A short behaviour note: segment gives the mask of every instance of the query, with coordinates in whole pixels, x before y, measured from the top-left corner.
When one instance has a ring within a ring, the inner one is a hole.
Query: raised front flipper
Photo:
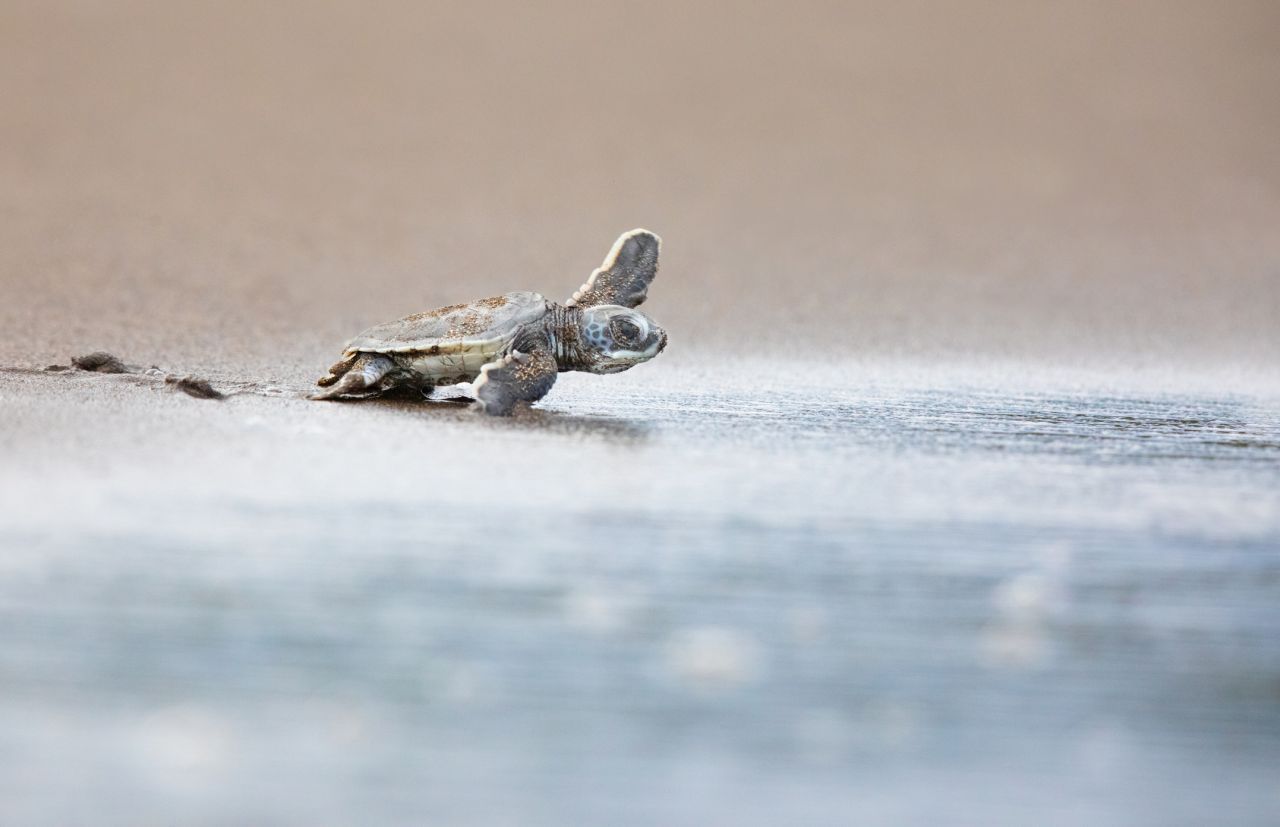
[[[515,351],[483,366],[473,385],[478,409],[489,415],[504,416],[509,415],[518,401],[533,402],[543,397],[555,383],[558,367],[554,358],[548,350],[540,348],[528,353]]]
[[[658,236],[644,229],[637,229],[621,235],[602,264],[567,302],[568,306],[586,307],[604,304],[619,305],[630,308],[637,307],[645,301],[648,288],[657,273],[661,240]]]

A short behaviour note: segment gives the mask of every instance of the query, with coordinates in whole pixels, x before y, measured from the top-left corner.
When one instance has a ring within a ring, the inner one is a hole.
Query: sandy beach
[[[0,5],[0,816],[4,824],[942,824],[1070,824],[1273,823],[1280,750],[1280,209],[1280,16],[1269,3],[727,5],[307,3],[10,2]],[[491,421],[454,402],[310,403],[305,396],[352,335],[376,321],[516,289],[567,299],[622,231],[639,225],[663,235],[663,265],[645,308],[671,335],[663,355],[618,377],[566,374],[538,407]],[[101,350],[157,375],[44,369]],[[201,376],[226,399],[197,399],[163,378]]]

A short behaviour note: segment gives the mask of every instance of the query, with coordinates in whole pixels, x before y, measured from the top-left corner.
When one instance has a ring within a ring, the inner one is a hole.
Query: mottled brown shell
[[[371,353],[436,355],[475,350],[493,350],[497,344],[513,337],[524,325],[541,320],[547,312],[548,302],[542,295],[534,292],[512,292],[504,295],[436,309],[372,327],[359,334],[347,344],[346,354],[361,352]]]

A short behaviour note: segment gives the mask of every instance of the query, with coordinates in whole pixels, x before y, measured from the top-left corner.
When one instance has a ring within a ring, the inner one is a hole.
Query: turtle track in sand
[[[115,355],[104,351],[96,351],[71,358],[71,365],[55,364],[40,368],[13,366],[0,366],[0,373],[49,376],[66,376],[98,374],[141,385],[159,385],[198,399],[222,400],[235,395],[248,394],[268,396],[304,396],[281,388],[252,382],[224,382],[217,388],[206,378],[189,374],[175,374],[153,365],[147,367],[128,363]]]
[[[71,358],[71,364],[55,364],[42,367],[0,365],[0,374],[50,379],[119,382],[161,390],[179,391],[198,399],[224,400],[234,396],[255,396],[279,399],[309,400],[311,390],[285,387],[277,384],[240,380],[218,380],[217,388],[207,379],[191,375],[178,375],[154,366],[144,367],[128,363],[113,354],[102,350]],[[565,416],[556,412],[532,408],[504,418],[466,417],[466,422],[483,423],[485,427],[527,429],[577,435],[590,434],[632,441],[646,438],[649,431],[647,425],[604,417]],[[449,396],[439,395],[428,398],[413,397],[412,409],[418,411],[428,408],[439,414],[454,416],[463,415],[475,400],[466,394]],[[390,393],[372,403],[405,407],[405,395]]]
[[[104,351],[96,351],[71,358],[70,364],[54,364],[41,368],[21,366],[0,365],[0,373],[46,377],[63,377],[100,378],[111,381],[122,381],[141,386],[164,387],[198,399],[219,400],[242,395],[309,400],[311,390],[285,387],[278,384],[257,381],[235,380],[219,380],[216,386],[208,379],[197,375],[173,373],[154,365],[146,366],[128,363],[114,354]],[[471,398],[444,396],[430,401],[440,404],[456,405],[462,402],[471,403]]]

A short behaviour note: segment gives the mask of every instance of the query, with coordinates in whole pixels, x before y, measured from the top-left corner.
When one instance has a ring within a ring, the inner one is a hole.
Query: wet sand
[[[963,811],[982,823],[1103,824],[1268,823],[1279,810],[1280,706],[1280,188],[1277,16],[1268,4],[1080,4],[1057,10],[1014,4],[733,8],[676,4],[478,9],[416,5],[4,3],[0,28],[0,291],[0,822],[29,824],[602,823],[937,823]],[[664,265],[646,306],[673,340],[659,359],[617,377],[564,376],[543,405],[505,421],[484,421],[456,403],[318,404],[301,399],[350,335],[378,320],[518,288],[567,297],[622,231],[640,225],[664,235]],[[153,376],[42,370],[102,348]],[[196,398],[165,379],[206,378],[226,399]]]
[[[1280,758],[1280,612],[1280,406],[1260,400],[1086,389],[1045,393],[993,383],[903,385],[900,371],[864,372],[856,387],[757,382],[740,370],[714,379],[690,369],[570,378],[542,408],[495,422],[452,406],[397,402],[339,405],[249,394],[208,401],[114,374],[5,376],[7,422],[31,438],[5,444],[6,551],[0,597],[0,752],[0,811],[10,823],[196,823],[436,822],[464,824],[877,822],[934,825],[960,809],[988,823],[1099,824],[1266,823],[1277,808],[1273,770]]]

